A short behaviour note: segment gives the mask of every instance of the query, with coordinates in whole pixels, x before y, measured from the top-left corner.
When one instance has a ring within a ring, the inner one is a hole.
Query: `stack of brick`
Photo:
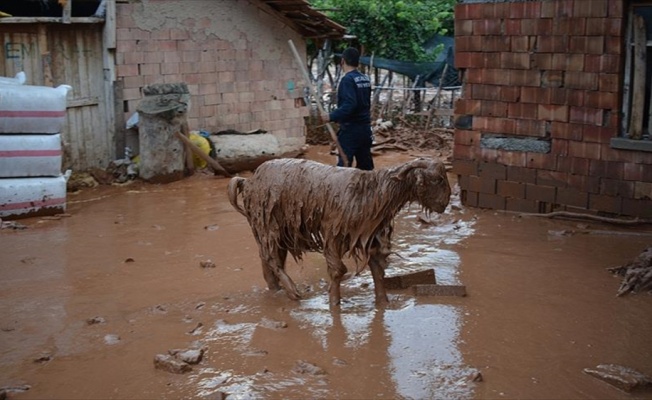
[[[464,92],[455,107],[456,121],[454,156],[454,171],[458,174],[464,205],[523,212],[577,211],[652,217],[652,152],[618,150],[610,147],[610,139],[619,135],[624,55],[624,0],[564,0],[467,2],[463,0],[455,8],[455,64],[463,73]],[[491,139],[499,137],[515,141],[506,145],[492,145]]]
[[[66,111],[66,96],[71,87],[63,84],[57,88],[25,85],[8,82],[0,82],[0,218],[20,218],[38,215],[51,215],[64,212],[66,207],[66,178],[61,174],[62,162],[62,146],[60,133],[65,121]]]

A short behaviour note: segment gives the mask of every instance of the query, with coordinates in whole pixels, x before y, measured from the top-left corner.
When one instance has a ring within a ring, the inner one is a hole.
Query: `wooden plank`
[[[646,46],[646,41],[645,22],[643,16],[635,15],[633,27],[634,45],[634,61],[633,94],[630,130],[630,138],[638,140],[642,137],[644,113],[646,81],[646,59],[647,55]]]
[[[88,106],[99,105],[99,98],[96,96],[90,96],[92,97],[76,98],[67,101],[67,108],[72,108],[83,107]]]
[[[631,91],[632,55],[633,50],[632,41],[633,11],[630,7],[625,43],[626,43],[626,53],[623,83],[623,100],[622,111],[623,117],[621,122],[622,128],[621,134],[625,134],[629,132],[631,98],[630,91]]]
[[[123,109],[123,105],[124,97],[123,99],[124,82],[122,79],[113,82],[113,103],[115,138],[116,149],[115,150],[116,158],[121,159],[125,157],[126,139],[126,134],[125,121]]]
[[[425,283],[436,284],[435,269],[429,269],[411,273],[389,277],[385,277],[383,282],[386,289],[404,289],[417,284],[427,284]]]
[[[64,0],[63,6],[62,23],[66,24],[70,24],[71,22],[72,1],[73,0]]]
[[[62,17],[7,17],[3,18],[0,18],[0,24],[23,24],[46,23],[62,23],[64,22]],[[92,17],[71,17],[69,23],[74,24],[95,24],[104,22],[104,18]]]
[[[415,296],[458,296],[462,297],[466,296],[466,287],[462,285],[448,285],[426,284],[420,284],[413,286]]]

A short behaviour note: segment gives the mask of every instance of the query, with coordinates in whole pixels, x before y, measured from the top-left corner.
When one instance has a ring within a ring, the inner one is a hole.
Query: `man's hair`
[[[342,57],[347,65],[354,67],[358,67],[359,63],[360,54],[359,54],[358,50],[352,47],[348,47],[342,54]]]

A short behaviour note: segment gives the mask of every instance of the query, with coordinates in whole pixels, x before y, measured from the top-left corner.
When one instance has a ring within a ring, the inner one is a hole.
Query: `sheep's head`
[[[451,191],[450,185],[447,178],[445,166],[441,163],[433,160],[423,159],[418,159],[405,164],[393,172],[392,179],[412,183],[414,184],[411,201],[416,201],[422,205],[426,211],[430,212],[434,211],[442,214],[450,201]]]

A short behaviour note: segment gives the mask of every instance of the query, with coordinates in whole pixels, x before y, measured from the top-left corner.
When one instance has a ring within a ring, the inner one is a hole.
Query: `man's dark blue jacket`
[[[370,80],[368,76],[356,70],[351,70],[342,77],[338,88],[337,101],[338,108],[329,114],[329,119],[340,124],[370,124],[370,108],[371,86]]]

